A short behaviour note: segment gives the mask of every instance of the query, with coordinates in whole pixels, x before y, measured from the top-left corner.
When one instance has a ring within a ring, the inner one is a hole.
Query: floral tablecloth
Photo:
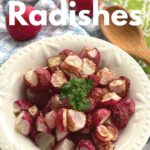
[[[17,42],[12,39],[8,34],[5,25],[5,17],[4,13],[6,10],[6,5],[9,0],[0,0],[0,50],[0,65],[4,63],[8,58],[21,48],[29,44],[34,41],[48,37],[57,35],[66,34],[78,34],[94,36],[95,37],[105,39],[102,34],[98,27],[92,24],[86,27],[82,27],[77,25],[73,26],[65,25],[67,26],[59,27],[54,27],[49,24],[47,26],[43,27],[41,31],[37,37],[29,41],[25,42]],[[110,5],[112,3],[116,3],[121,5],[127,8],[128,10],[139,9],[142,11],[142,17],[144,24],[143,22],[142,28],[145,34],[145,38],[150,48],[150,0],[106,0],[106,4]],[[20,0],[28,4],[33,5],[38,9],[44,9],[49,11],[55,8],[55,4],[56,0]],[[147,74],[150,79],[150,66],[149,66],[142,61],[141,60],[137,60]],[[150,140],[149,140],[144,149],[145,150],[150,150]],[[68,15],[68,8],[66,4],[66,15]]]

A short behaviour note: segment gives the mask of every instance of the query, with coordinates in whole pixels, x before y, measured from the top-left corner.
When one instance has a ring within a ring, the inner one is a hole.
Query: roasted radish
[[[58,142],[66,138],[69,133],[68,131],[60,131],[56,129],[56,138]]]
[[[50,57],[48,60],[48,67],[49,67],[51,71],[55,71],[61,66],[62,62],[62,60],[60,56],[52,56],[54,57]]]
[[[84,47],[80,53],[80,57],[83,58],[87,58],[91,60],[97,65],[99,65],[100,61],[100,53],[98,49],[96,48],[92,48]]]
[[[75,55],[75,52],[73,50],[67,49],[62,50],[59,54],[59,55],[63,61],[64,59],[65,61],[66,57],[68,57],[70,55]]]
[[[57,113],[55,110],[53,110],[51,111],[46,114],[45,115],[45,121],[50,129],[54,129],[56,127],[56,123]]]
[[[69,131],[74,132],[79,131],[77,130],[83,129],[86,123],[86,115],[82,112],[70,109],[69,109],[67,113],[67,118],[68,124],[67,128],[68,126]]]
[[[13,109],[14,113],[20,113],[21,111],[28,110],[32,105],[33,104],[29,101],[24,99],[20,99],[16,100],[13,104]]]
[[[74,150],[75,148],[75,144],[71,141],[67,139],[65,139],[59,143],[55,146],[54,150]]]
[[[53,150],[55,143],[55,138],[52,134],[40,133],[36,135],[35,140],[36,143],[38,147],[42,150]]]
[[[108,68],[104,68],[100,70],[97,72],[98,77],[99,75],[100,77],[100,84],[103,85],[107,85],[113,80],[117,78],[115,73],[110,71]]]
[[[34,105],[30,107],[29,108],[28,110],[30,114],[34,117],[36,117],[38,115],[39,111],[37,106],[35,105]]]
[[[87,58],[84,58],[83,61],[83,63],[81,71],[81,76],[84,77],[88,77],[86,76],[91,75],[95,73],[96,69],[96,64],[94,62]]]
[[[104,123],[109,117],[111,113],[111,111],[105,108],[102,108],[97,110],[92,114],[92,118],[93,126],[97,127],[98,126]]]
[[[15,124],[16,131],[17,131],[22,134],[26,136],[30,134],[31,130],[32,130],[33,122],[34,121],[32,116],[31,115],[28,111],[23,111],[17,116]]]
[[[56,125],[57,130],[62,131],[66,131],[67,129],[67,109],[62,108],[57,111]]]
[[[81,140],[77,146],[76,150],[96,150],[96,149],[93,143],[89,140]]]
[[[109,87],[111,91],[116,93],[120,96],[123,97],[127,95],[129,90],[130,82],[128,78],[127,80],[127,78],[122,76],[122,77],[119,78],[110,82]]]
[[[81,58],[80,58],[76,55],[69,55],[64,61],[62,64],[62,69],[70,72],[76,74],[80,72],[81,71],[83,62],[82,62]]]
[[[67,80],[64,74],[61,70],[58,70],[54,72],[51,77],[51,83],[53,87],[57,88],[61,88],[63,85],[64,84],[68,81]]]
[[[111,92],[113,93],[106,93],[103,97],[103,98],[100,103],[101,106],[111,106],[121,101],[121,97],[116,94],[117,93]]]
[[[99,125],[96,129],[95,134],[97,138],[100,142],[110,142],[114,137],[111,131],[104,125]]]
[[[50,133],[51,131],[47,124],[45,120],[45,117],[43,116],[38,116],[36,120],[36,125],[37,131],[45,133]]]

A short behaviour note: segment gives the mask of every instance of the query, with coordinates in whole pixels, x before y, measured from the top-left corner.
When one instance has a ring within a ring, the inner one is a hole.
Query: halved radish
[[[51,76],[48,70],[40,68],[41,69],[35,69],[37,70],[30,69],[25,73],[24,78],[25,85],[28,85],[26,86],[31,87],[37,90],[45,90],[49,88],[50,86],[50,80]]]
[[[57,112],[56,125],[57,130],[62,131],[66,131],[67,129],[67,109],[63,108],[59,109]]]
[[[36,74],[33,69],[29,69],[25,74],[24,77],[24,81],[25,85],[29,86],[30,87],[36,87],[38,84],[38,78]]]
[[[121,97],[119,96],[114,92],[110,93],[106,93],[103,97],[103,98],[100,103],[101,106],[110,106],[115,104],[119,102],[120,100],[121,102]]]
[[[91,60],[98,66],[100,62],[100,56],[101,58],[99,50],[96,48],[94,48],[84,47],[80,53],[80,57],[83,58],[87,58]]]
[[[124,97],[128,94],[129,89],[130,85],[130,80],[128,78],[121,76],[123,77],[119,77],[119,78],[114,80],[110,82],[109,87],[111,91],[117,93],[119,96]]]
[[[100,76],[93,74],[92,75],[88,75],[88,79],[92,80],[93,81],[93,85],[94,87],[98,85],[99,85],[100,81]]]
[[[107,85],[113,80],[117,78],[116,74],[113,72],[111,72],[108,68],[104,68],[100,70],[97,72],[98,77],[99,75],[100,77],[100,84],[103,85]]]
[[[82,77],[88,77],[86,76],[91,75],[95,73],[96,69],[96,64],[94,62],[87,58],[85,58],[83,59],[83,63],[82,67],[81,72],[80,72]]]
[[[38,108],[36,105],[32,105],[34,106],[31,106],[28,110],[30,114],[34,117],[36,117],[38,114],[39,113]]]
[[[23,99],[20,99],[16,100],[13,104],[13,109],[14,113],[20,113],[21,111],[28,110],[30,106],[31,108],[32,104],[30,101]]]
[[[64,61],[62,64],[62,66],[61,66],[63,70],[70,71],[68,72],[75,73],[76,74],[80,72],[82,67],[82,59],[76,55],[69,55]]]
[[[38,116],[36,120],[36,125],[37,131],[45,133],[50,133],[51,131],[47,124],[45,120],[45,117],[43,116]]]
[[[68,127],[69,131],[74,132],[78,131],[79,130],[83,129],[86,123],[86,115],[82,112],[70,109],[69,108],[67,115]]]
[[[42,150],[53,150],[55,143],[55,138],[52,134],[41,133],[37,134],[37,135],[35,139],[35,141],[38,147]]]
[[[17,131],[22,134],[27,136],[28,135],[29,135],[32,129],[33,123],[33,118],[29,112],[27,111],[23,111],[17,116],[16,120],[15,125],[16,132]]]
[[[62,62],[62,60],[60,56],[52,56],[54,57],[50,57],[48,60],[48,67],[49,67],[51,71],[55,71],[61,66]]]
[[[97,150],[114,150],[115,146],[114,142],[107,142],[105,143],[104,141],[103,143],[99,143],[97,146]]]
[[[93,141],[87,140],[81,140],[77,146],[76,150],[96,150],[96,149],[93,143],[91,142]]]
[[[104,125],[99,125],[96,129],[95,133],[96,137],[100,140],[98,141],[105,142],[110,142],[114,137],[111,131]]]
[[[72,50],[68,49],[66,49],[62,50],[59,54],[59,55],[63,61],[64,59],[65,61],[66,57],[68,57],[70,55],[74,55],[76,53]]]
[[[53,110],[51,111],[46,114],[45,115],[45,121],[50,129],[52,129],[56,127],[56,123],[57,113],[55,110]]]
[[[66,82],[67,84],[67,80],[64,74],[61,70],[58,70],[54,72],[51,77],[51,81],[50,81],[53,87],[57,88],[61,88]]]
[[[109,117],[111,113],[111,111],[105,108],[102,108],[97,110],[92,114],[92,118],[93,126],[97,127],[98,126],[104,123]]]
[[[57,144],[55,148],[53,149],[56,150],[74,150],[75,149],[75,145],[71,140],[65,139],[64,140]]]
[[[56,129],[56,138],[58,142],[66,138],[69,133],[68,131],[60,131]]]

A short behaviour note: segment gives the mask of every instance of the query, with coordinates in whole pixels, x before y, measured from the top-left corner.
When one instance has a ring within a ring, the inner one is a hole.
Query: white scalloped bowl
[[[27,69],[32,68],[43,66],[46,64],[46,60],[48,57],[58,53],[61,49],[67,48],[79,51],[85,46],[95,47],[99,48],[102,55],[102,65],[108,67],[116,72],[120,75],[124,75],[128,77],[131,81],[131,87],[130,94],[136,101],[136,112],[131,118],[126,128],[122,131],[116,144],[115,150],[141,150],[146,143],[150,134],[150,82],[141,68],[129,55],[117,47],[109,43],[102,40],[90,37],[84,36],[72,36],[68,35],[66,36],[61,36],[45,39],[34,43],[20,50],[3,65],[0,70],[0,120],[0,147],[4,150],[38,150],[38,148],[27,138],[21,135],[14,130],[15,117],[13,113],[13,100],[21,97],[22,81],[22,76]]]

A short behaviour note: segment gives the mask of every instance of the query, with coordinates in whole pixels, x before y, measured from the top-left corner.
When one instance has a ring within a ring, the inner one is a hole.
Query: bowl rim
[[[146,104],[147,106],[144,111],[148,114],[150,114],[150,101],[147,100],[150,100],[150,82],[146,75],[142,69],[136,61],[129,55],[124,51],[116,46],[108,42],[94,37],[79,35],[60,35],[62,36],[57,36],[43,39],[30,44],[19,50],[12,56],[3,64],[2,65],[0,69],[0,80],[2,76],[3,78],[5,74],[8,71],[12,64],[20,58],[23,57],[24,54],[30,52],[30,47],[33,47],[38,44],[42,42],[42,43],[45,42],[55,41],[59,40],[64,39],[64,40],[68,38],[70,39],[74,39],[75,38],[82,41],[83,40],[91,41],[94,43],[103,43],[118,50],[118,52],[127,57],[135,66],[136,67],[141,79],[141,80],[145,81],[145,90],[147,94],[146,100],[147,98]],[[145,121],[145,126],[142,131],[138,137],[136,143],[133,145],[135,146],[130,149],[132,150],[141,150],[144,146],[149,137],[150,133],[149,128],[148,128],[150,125],[150,115],[147,115]],[[4,136],[5,134],[2,129],[2,125],[0,123],[0,146],[2,149],[3,150],[10,150],[6,139],[4,139]],[[0,117],[1,115],[2,111],[1,107],[2,109],[1,103],[3,102],[0,102]]]

